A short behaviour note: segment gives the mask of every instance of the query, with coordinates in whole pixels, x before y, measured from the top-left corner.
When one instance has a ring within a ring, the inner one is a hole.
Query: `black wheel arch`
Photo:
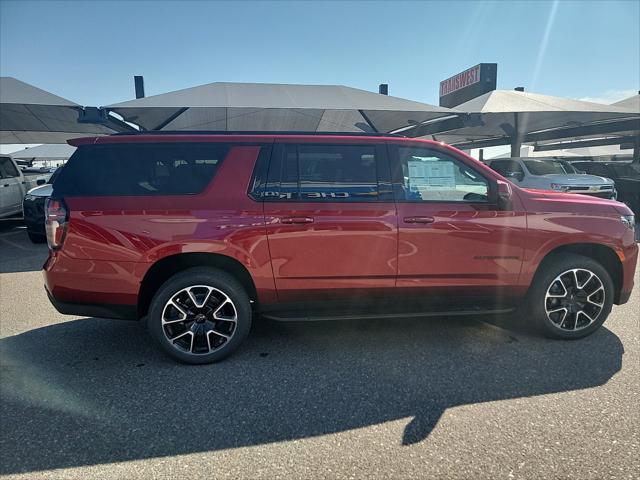
[[[184,270],[194,267],[210,267],[222,270],[230,274],[242,285],[255,307],[258,301],[257,291],[251,275],[245,266],[239,261],[226,255],[194,252],[171,255],[163,258],[155,263],[149,268],[141,282],[138,295],[138,317],[141,318],[147,315],[151,301],[158,290],[170,277]]]
[[[534,278],[543,270],[544,265],[560,255],[570,253],[584,256],[592,259],[600,264],[609,273],[614,285],[614,305],[619,303],[623,280],[623,271],[622,264],[618,256],[612,248],[603,244],[589,243],[573,243],[559,246],[548,252],[544,257],[538,266]]]

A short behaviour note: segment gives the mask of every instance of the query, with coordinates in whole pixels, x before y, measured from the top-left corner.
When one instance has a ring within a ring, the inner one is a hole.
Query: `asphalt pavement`
[[[625,479],[640,478],[640,288],[636,288],[628,305],[615,307],[604,327],[587,339],[571,342],[547,340],[504,318],[438,318],[306,323],[256,321],[246,344],[230,358],[215,365],[189,366],[177,364],[157,349],[138,322],[60,316],[49,303],[43,289],[40,269],[47,255],[46,246],[30,244],[19,220],[0,222],[0,473],[3,478],[47,479],[308,478],[528,478]]]

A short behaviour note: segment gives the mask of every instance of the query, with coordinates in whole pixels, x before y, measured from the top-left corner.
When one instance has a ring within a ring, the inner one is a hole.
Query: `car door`
[[[267,234],[275,282],[279,301],[284,303],[326,299],[339,300],[373,291],[381,293],[394,291],[397,265],[397,217],[390,181],[390,171],[384,142],[370,143],[337,142],[329,144],[310,141],[285,140],[275,143],[263,196]]]
[[[403,143],[390,146],[399,225],[398,292],[425,295],[458,304],[463,299],[487,299],[493,301],[497,295],[507,297],[520,293],[517,284],[521,266],[526,230],[526,216],[516,197],[510,210],[498,208],[495,179],[480,163],[452,151],[430,146]]]
[[[19,172],[12,160],[8,157],[0,157],[0,174],[2,178],[0,180],[0,215],[11,215],[17,213],[21,210],[22,198],[22,179]]]

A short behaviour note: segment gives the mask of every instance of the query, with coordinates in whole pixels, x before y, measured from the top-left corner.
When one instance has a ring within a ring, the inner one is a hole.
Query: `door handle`
[[[428,224],[435,222],[435,220],[433,217],[425,216],[418,216],[414,217],[406,217],[403,219],[405,223]]]
[[[281,218],[281,223],[286,224],[306,224],[313,223],[314,219],[310,217],[284,217],[286,218]]]

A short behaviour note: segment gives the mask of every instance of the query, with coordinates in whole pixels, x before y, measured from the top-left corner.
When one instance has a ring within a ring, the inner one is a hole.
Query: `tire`
[[[610,275],[601,264],[590,258],[575,254],[554,254],[545,260],[536,274],[527,298],[528,312],[534,327],[547,337],[568,340],[583,338],[593,333],[604,323],[610,312],[613,304],[614,288]]]
[[[31,242],[35,244],[39,244],[46,243],[47,239],[45,235],[43,235],[27,231],[27,234]]]
[[[248,335],[251,326],[252,312],[249,297],[239,282],[231,275],[221,270],[203,267],[195,267],[183,271],[170,278],[161,286],[152,299],[147,320],[148,331],[165,352],[178,361],[190,364],[204,364],[216,362],[226,357],[236,350]],[[235,321],[229,320],[235,317]]]

